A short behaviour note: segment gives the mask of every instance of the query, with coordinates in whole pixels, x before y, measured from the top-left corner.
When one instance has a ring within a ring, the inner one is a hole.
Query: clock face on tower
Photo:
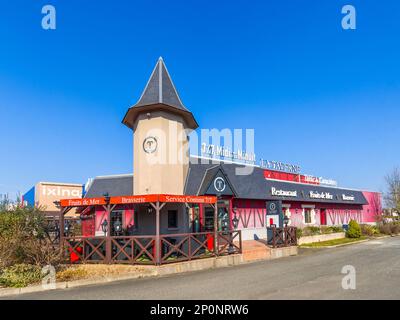
[[[144,139],[143,146],[143,150],[147,153],[154,153],[157,149],[157,139],[154,137],[148,137]]]

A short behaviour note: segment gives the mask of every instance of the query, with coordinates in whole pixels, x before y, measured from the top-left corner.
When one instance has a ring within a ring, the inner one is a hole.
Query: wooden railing
[[[296,227],[295,227],[285,226],[287,227],[279,228],[273,227],[271,228],[272,232],[272,238],[270,243],[274,248],[281,247],[285,247],[298,245],[297,244]]]
[[[123,237],[111,237],[111,248],[112,252],[111,257],[111,263],[118,263],[141,264],[156,264],[155,251],[155,236],[125,236]]]
[[[68,259],[70,263],[106,263],[147,264],[164,264],[223,255],[242,253],[241,235],[241,231],[217,232],[217,241],[214,241],[214,232],[191,233],[160,235],[159,240],[159,262],[157,262],[156,245],[156,236],[121,236],[106,238],[108,237],[72,237],[64,238],[63,253],[64,257]],[[214,247],[216,242],[217,248]]]
[[[70,263],[105,263],[107,255],[106,237],[70,237],[68,238],[64,238],[64,244],[62,253],[64,257],[68,257]]]
[[[218,232],[218,240],[217,244],[218,250],[218,255],[235,254],[242,253],[242,244],[241,231],[231,231],[225,232]]]
[[[161,264],[182,261],[186,261],[194,259],[210,257],[215,256],[214,243],[214,232],[203,232],[201,233],[178,234],[164,235],[160,236],[161,246]]]

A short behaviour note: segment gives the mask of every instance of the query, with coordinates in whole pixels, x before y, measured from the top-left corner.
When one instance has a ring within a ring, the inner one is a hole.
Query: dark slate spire
[[[185,120],[188,126],[193,129],[197,128],[198,125],[192,114],[183,104],[172,81],[167,69],[162,58],[160,57],[156,65],[138,102],[132,107],[128,111],[122,122],[132,129],[135,120],[138,114],[145,111],[147,112],[152,110],[161,109],[180,114]]]

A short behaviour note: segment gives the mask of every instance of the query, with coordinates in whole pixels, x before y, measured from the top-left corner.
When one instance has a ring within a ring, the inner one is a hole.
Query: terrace
[[[70,263],[141,264],[162,265],[162,264],[242,253],[242,246],[241,231],[236,229],[237,225],[229,229],[221,227],[218,217],[218,198],[214,196],[166,195],[141,195],[139,196],[127,196],[74,199],[61,200],[58,204],[60,211],[60,225],[64,227],[65,215],[73,208],[78,208],[82,219],[94,213],[102,212],[101,216],[94,214],[93,221],[95,226],[101,226],[102,236],[97,233],[90,236],[85,235],[72,237],[65,233],[64,228],[60,228],[60,248],[62,256]],[[166,233],[162,232],[161,223],[161,217],[167,213],[166,206],[174,206],[180,210],[180,228],[189,231],[184,218],[191,215],[197,205],[206,206],[214,210],[213,224],[212,229],[204,232],[185,232],[174,233],[170,230]],[[112,219],[116,209],[122,214],[122,220],[126,221],[131,213],[136,217],[139,213],[148,225],[141,225],[128,233],[120,219]],[[149,230],[155,230],[147,234],[142,233]]]

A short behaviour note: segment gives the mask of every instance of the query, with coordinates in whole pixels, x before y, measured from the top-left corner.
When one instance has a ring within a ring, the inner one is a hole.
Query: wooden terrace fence
[[[272,238],[270,243],[274,248],[281,247],[296,246],[297,244],[296,227],[286,226],[282,228],[273,227],[271,228],[272,232]]]
[[[189,261],[195,259],[242,253],[242,247],[241,230],[236,231],[225,231],[217,233],[217,242],[214,241],[214,232],[189,233],[160,235],[159,245],[160,251],[157,263],[156,240],[156,236],[114,236],[107,239],[107,237],[65,237],[62,252],[63,257],[71,263],[79,263],[148,264],[154,265],[185,261]],[[214,243],[217,244],[215,249]]]

